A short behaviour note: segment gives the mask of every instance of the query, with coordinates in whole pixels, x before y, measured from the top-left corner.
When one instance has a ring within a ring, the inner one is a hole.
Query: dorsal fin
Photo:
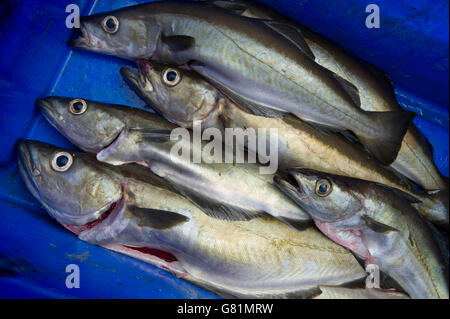
[[[337,80],[342,87],[347,93],[355,104],[360,108],[361,108],[361,104],[359,92],[358,88],[350,82],[335,73],[330,71],[335,79]]]
[[[241,96],[226,86],[222,85],[220,82],[216,81],[210,76],[206,76],[209,82],[230,99],[247,112],[254,115],[267,117],[272,118],[280,118],[284,116],[288,112],[267,107],[258,103],[245,98]],[[200,64],[191,64],[190,67],[195,71],[202,75],[208,74],[208,67],[204,65]]]
[[[306,55],[313,60],[315,60],[315,57],[309,46],[305,40],[302,34],[300,29],[290,24],[269,20],[261,20],[268,26],[275,31],[283,36],[290,41],[300,49]]]

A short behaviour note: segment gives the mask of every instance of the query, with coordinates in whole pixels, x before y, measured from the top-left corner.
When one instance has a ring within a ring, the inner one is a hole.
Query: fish
[[[245,221],[229,221],[212,218],[205,214],[195,205],[175,191],[169,184],[143,167],[134,164],[119,166],[113,166],[98,162],[93,154],[74,151],[31,140],[22,140],[17,143],[18,169],[28,189],[54,219],[64,227],[72,232],[81,240],[136,258],[165,270],[184,280],[223,296],[254,298],[285,297],[307,297],[314,293],[319,285],[339,285],[362,280],[366,274],[353,255],[328,239],[313,227],[297,231],[269,216]]]
[[[286,116],[282,118],[270,118],[251,114],[228,98],[203,78],[193,71],[181,69],[177,67],[142,61],[138,63],[139,73],[123,66],[120,71],[125,81],[144,101],[170,122],[185,128],[193,128],[193,122],[200,122],[202,130],[213,127],[222,131],[226,128],[257,129],[266,129],[268,141],[271,127],[277,129],[278,159],[279,168],[300,167],[309,168],[332,174],[354,177],[387,185],[407,192],[418,199],[421,203],[414,204],[419,211],[431,221],[443,225],[448,225],[448,191],[429,192],[415,192],[411,184],[403,177],[382,165],[361,148],[339,134],[322,131],[311,125],[292,116]],[[254,147],[248,144],[239,145],[253,153],[265,153],[265,149],[259,152],[256,142]],[[169,75],[174,78],[172,82],[166,80]]]
[[[386,289],[370,288],[351,288],[331,286],[319,286],[320,294],[312,299],[410,299],[408,296],[402,293],[395,290]]]
[[[237,220],[256,218],[268,214],[294,227],[301,228],[312,223],[309,215],[281,192],[273,182],[273,174],[260,174],[261,165],[249,163],[228,163],[224,161],[225,151],[222,155],[220,162],[196,161],[190,156],[194,148],[191,139],[183,140],[171,139],[171,134],[177,127],[156,114],[130,107],[96,102],[83,99],[51,96],[43,99],[38,99],[36,102],[45,118],[63,135],[82,150],[95,153],[99,161],[115,165],[135,163],[145,166],[157,175],[163,178],[181,193],[195,203],[211,216],[222,219]],[[178,148],[181,144],[182,148],[187,147],[187,156],[173,156],[173,150]]]
[[[338,75],[355,86],[359,92],[360,106],[363,110],[376,112],[397,111],[404,110],[396,99],[392,81],[386,74],[365,62],[355,58],[335,43],[302,25],[281,15],[277,12],[257,2],[238,0],[234,1],[211,1],[211,3],[227,9],[237,14],[252,18],[271,20],[291,25],[299,30],[314,57],[315,62]],[[419,185],[426,190],[443,190],[448,189],[448,184],[441,174],[436,166],[428,143],[415,125],[411,123],[404,137],[396,158],[390,166],[397,171]]]
[[[288,113],[331,130],[353,132],[371,153],[384,164],[388,165],[394,161],[400,148],[402,140],[415,114],[411,112],[371,112],[361,109],[358,91],[352,84],[315,62],[304,40],[293,26],[272,21],[242,17],[219,7],[197,2],[155,2],[122,8],[114,11],[81,17],[80,24],[80,36],[69,40],[69,45],[83,49],[133,60],[149,60],[162,63],[186,66],[205,77],[228,96],[254,114],[272,117],[281,117]]]
[[[410,203],[413,199],[406,193],[378,184],[353,178],[326,174],[309,169],[292,168],[279,173],[275,178],[276,184],[310,214],[318,228],[331,239],[352,251],[357,256],[365,261],[366,265],[375,265],[398,283],[411,298],[448,299],[448,270],[445,266],[441,253],[430,229],[425,221]]]

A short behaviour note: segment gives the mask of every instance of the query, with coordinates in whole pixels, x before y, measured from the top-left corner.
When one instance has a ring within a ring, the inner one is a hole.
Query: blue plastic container
[[[34,105],[35,98],[51,95],[74,96],[111,103],[118,103],[143,108],[144,104],[124,83],[118,71],[120,67],[129,63],[119,59],[86,52],[73,51],[65,44],[72,31],[65,27],[66,6],[71,3],[78,4],[83,15],[110,10],[147,1],[92,1],[56,0],[38,1],[0,1],[0,144],[2,149],[0,155],[0,297],[167,298],[215,298],[209,293],[154,267],[128,257],[82,242],[51,219],[27,190],[17,174],[14,146],[18,138],[31,138],[66,147],[73,147],[41,117]],[[448,1],[442,0],[381,0],[313,1],[266,0],[261,1],[340,44],[350,52],[384,70],[394,81],[399,102],[407,109],[413,110],[423,116],[414,121],[434,147],[434,159],[443,174],[448,177],[448,111],[449,105],[448,80],[448,31],[449,15]],[[365,28],[366,6],[375,2],[381,9],[381,26],[378,30]],[[76,264],[80,266],[81,288],[66,289],[65,280],[67,275],[65,271],[67,264]]]

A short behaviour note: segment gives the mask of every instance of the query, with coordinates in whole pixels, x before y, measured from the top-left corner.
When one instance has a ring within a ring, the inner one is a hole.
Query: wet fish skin
[[[350,89],[331,72],[316,63],[294,43],[283,35],[279,28],[266,21],[244,18],[217,7],[188,2],[155,2],[81,18],[81,27],[84,36],[70,42],[77,47],[136,60],[148,58],[158,62],[181,65],[186,64],[232,96],[243,101],[254,112],[267,114],[274,113],[278,116],[284,112],[292,113],[302,119],[338,130],[352,130],[368,149],[382,162],[388,164],[394,160],[400,147],[401,141],[414,114],[406,112],[395,112],[385,113],[365,111],[358,107],[351,97]],[[101,20],[110,15],[115,16],[120,23],[119,31],[113,35],[103,31]],[[136,52],[133,51],[137,34],[145,38],[145,45],[136,45]]]
[[[379,112],[390,111],[399,111],[403,109],[396,100],[394,90],[390,79],[379,71],[366,67],[365,63],[353,57],[336,44],[296,22],[284,17],[275,11],[256,2],[238,0],[236,1],[208,1],[214,4],[227,8],[240,15],[252,18],[272,20],[290,24],[297,27],[315,57],[315,62],[337,74],[357,87],[361,103],[361,108],[367,111],[375,111]],[[426,143],[415,125],[411,123],[409,128],[403,139],[398,155],[390,166],[427,190],[448,189],[447,185],[436,166]]]
[[[406,193],[400,193],[384,186],[352,178],[330,175],[307,169],[289,169],[285,176],[280,175],[276,177],[276,181],[281,189],[309,213],[320,230],[334,241],[346,247],[365,260],[367,264],[377,264],[379,268],[390,276],[413,298],[448,298],[448,272],[445,268],[440,252],[426,223],[411,205],[412,198]]]
[[[421,203],[414,204],[421,214],[434,223],[448,226],[448,193],[441,191],[435,194],[430,194],[412,191],[410,186],[400,177],[383,166],[360,148],[351,143],[340,135],[321,131],[310,125],[291,116],[287,116],[282,119],[263,117],[250,114],[226,97],[204,79],[191,71],[159,64],[146,62],[138,62],[139,74],[127,68],[122,68],[120,72],[125,80],[136,93],[168,120],[183,127],[192,128],[193,121],[200,121],[203,129],[214,127],[222,130],[226,127],[259,129],[266,129],[267,134],[271,128],[277,128],[279,166],[283,168],[294,167],[305,167],[333,174],[358,178],[379,183],[405,191],[420,199]],[[162,79],[165,71],[169,68],[178,74],[180,81],[174,86],[168,86]],[[245,145],[249,151],[256,153],[258,149],[254,149],[249,145]]]
[[[248,298],[267,297],[286,297],[293,294],[307,293],[319,285],[339,285],[363,278],[366,274],[351,253],[329,240],[313,227],[300,231],[295,230],[269,217],[243,221],[226,221],[209,217],[189,201],[171,189],[167,183],[143,167],[130,165],[116,167],[97,162],[93,155],[70,151],[74,159],[72,166],[65,172],[59,174],[46,165],[55,153],[67,150],[34,141],[21,141],[18,146],[19,170],[33,194],[49,211],[50,215],[83,240],[144,260],[174,273],[178,276],[193,283],[222,294]],[[89,193],[81,192],[75,187],[65,187],[64,200],[79,203],[80,210],[68,212],[64,203],[58,200],[60,194],[58,189],[43,189],[53,185],[71,185],[75,180],[84,185],[108,181],[121,186],[110,189],[107,206],[114,205],[105,219],[101,214],[107,214],[100,191]],[[172,254],[177,260],[165,260],[155,255],[140,253],[136,248],[151,248]],[[94,219],[85,220],[91,224],[80,225],[79,218],[90,215],[90,207],[101,213]],[[32,173],[36,168],[40,171],[39,177]],[[38,179],[44,179],[48,183],[40,183]]]
[[[64,136],[86,151],[95,152],[99,161],[115,165],[134,163],[149,167],[152,172],[163,178],[179,191],[201,207],[207,213],[219,218],[232,219],[246,219],[268,214],[294,226],[303,227],[299,224],[310,223],[310,216],[281,192],[273,183],[273,174],[260,174],[258,164],[240,163],[195,163],[190,159],[174,159],[171,154],[174,145],[180,143],[191,143],[170,140],[170,133],[176,126],[166,121],[157,115],[130,107],[97,103],[86,100],[87,110],[82,114],[73,116],[68,108],[71,98],[49,97],[37,102],[45,116]],[[109,126],[103,121],[111,121],[112,117],[120,130]],[[152,137],[153,132],[159,133],[157,138]],[[193,151],[192,145],[186,145]]]

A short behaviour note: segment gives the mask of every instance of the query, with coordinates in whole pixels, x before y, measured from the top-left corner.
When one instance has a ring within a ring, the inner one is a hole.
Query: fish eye
[[[169,86],[174,86],[178,84],[181,80],[181,72],[176,69],[170,68],[168,68],[164,70],[162,74],[162,79],[165,84]]]
[[[70,153],[63,151],[55,153],[52,157],[51,162],[51,166],[55,171],[60,172],[64,172],[66,171],[72,166],[73,162],[73,157]]]
[[[108,16],[104,18],[102,24],[103,30],[108,33],[113,34],[117,32],[119,28],[119,20],[114,16]]]
[[[75,115],[79,115],[84,113],[87,109],[87,104],[85,100],[81,99],[75,99],[71,101],[69,107],[71,113]]]
[[[326,179],[321,179],[316,182],[315,191],[317,195],[323,197],[327,196],[331,193],[332,189],[332,184]]]

